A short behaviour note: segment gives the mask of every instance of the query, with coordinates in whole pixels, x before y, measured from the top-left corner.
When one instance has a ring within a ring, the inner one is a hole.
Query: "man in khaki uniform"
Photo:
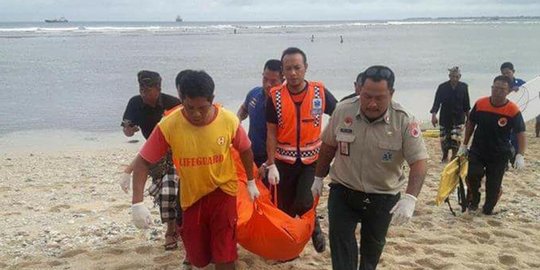
[[[368,68],[355,84],[359,97],[349,99],[339,104],[322,134],[322,146],[316,169],[312,192],[314,196],[320,196],[322,192],[323,179],[330,166],[331,160],[335,159],[330,171],[331,182],[328,203],[330,245],[333,269],[348,270],[358,270],[358,247],[355,234],[356,225],[361,222],[360,269],[375,269],[383,250],[386,235],[390,222],[397,225],[405,223],[412,217],[416,201],[425,177],[428,157],[418,122],[397,103],[392,101],[394,74],[387,66],[373,66]],[[402,197],[400,191],[407,181],[403,171],[403,161],[409,163],[410,170],[406,192]]]

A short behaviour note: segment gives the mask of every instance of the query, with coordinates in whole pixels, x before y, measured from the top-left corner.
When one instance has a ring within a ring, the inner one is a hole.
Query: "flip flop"
[[[165,234],[165,241],[166,239],[166,242],[168,237],[172,237],[174,240],[174,242],[165,243],[164,245],[165,251],[174,250],[178,248],[178,237],[176,233],[177,232],[170,234]]]

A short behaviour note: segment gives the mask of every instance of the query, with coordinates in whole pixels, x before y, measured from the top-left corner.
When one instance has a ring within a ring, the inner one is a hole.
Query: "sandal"
[[[165,242],[164,247],[166,251],[173,250],[178,248],[178,236],[176,232],[172,232],[174,233],[167,233],[165,234],[165,238],[166,244]],[[170,239],[172,236],[173,240],[174,241],[168,242],[167,243],[167,239]]]

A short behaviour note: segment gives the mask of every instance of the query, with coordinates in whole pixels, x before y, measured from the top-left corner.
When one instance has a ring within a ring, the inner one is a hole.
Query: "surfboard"
[[[533,119],[539,115],[540,115],[540,75],[530,80],[523,85],[522,85],[517,92],[513,92],[508,95],[509,99],[517,104],[520,108],[523,118],[526,122]]]

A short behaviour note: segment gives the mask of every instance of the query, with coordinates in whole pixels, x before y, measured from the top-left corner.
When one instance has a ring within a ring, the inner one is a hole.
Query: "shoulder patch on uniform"
[[[409,133],[412,137],[417,138],[420,136],[421,132],[419,124],[416,120],[414,120],[410,122],[408,127]]]

